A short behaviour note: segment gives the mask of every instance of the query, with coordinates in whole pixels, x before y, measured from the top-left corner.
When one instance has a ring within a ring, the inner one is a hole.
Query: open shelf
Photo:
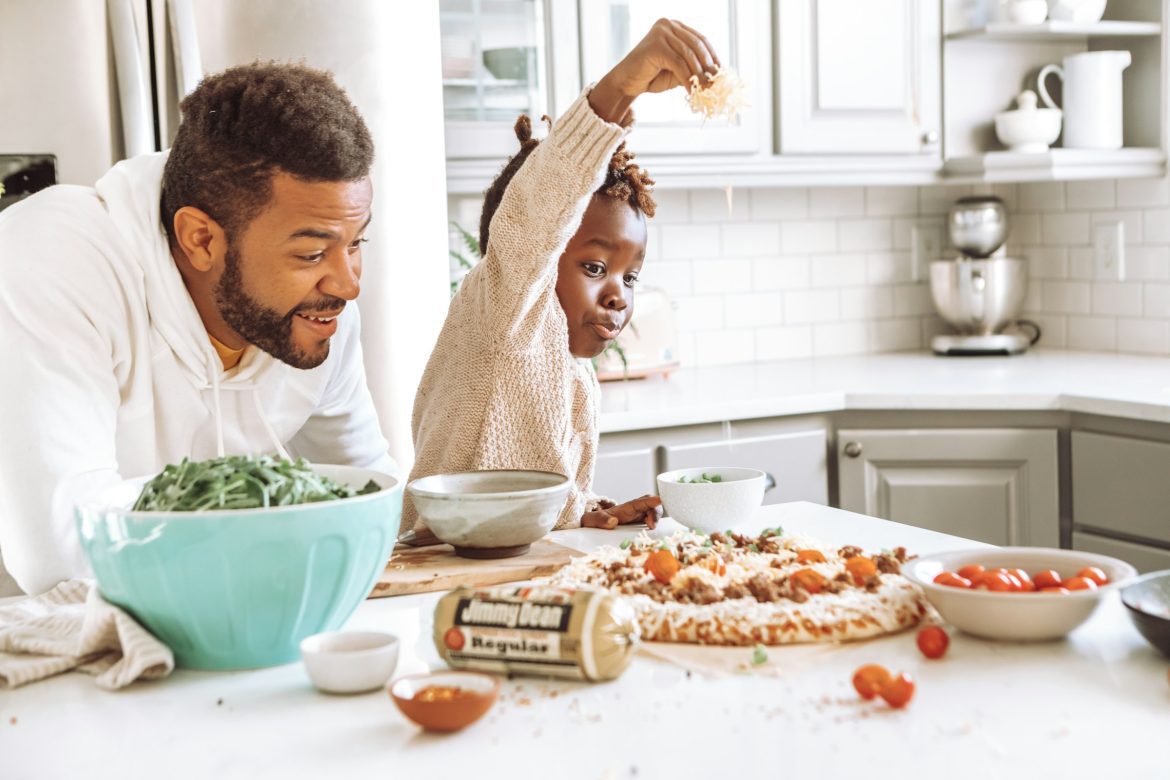
[[[998,23],[949,33],[946,40],[981,40],[1054,41],[1095,37],[1154,37],[1160,35],[1162,27],[1159,22],[1148,22],[1104,20],[1091,23],[1082,23],[1062,21],[1049,21],[1033,25]]]
[[[1117,150],[1089,150],[1054,148],[1046,152],[1029,154],[1006,151],[995,151],[982,154],[949,159],[944,163],[943,174],[947,180],[989,182],[1034,181],[1163,176],[1166,171],[1166,154],[1158,148],[1125,148]]]

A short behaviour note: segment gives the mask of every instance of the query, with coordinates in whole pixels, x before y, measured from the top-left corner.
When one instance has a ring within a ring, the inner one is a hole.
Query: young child
[[[618,336],[632,317],[636,282],[644,260],[647,236],[645,218],[653,216],[652,180],[633,163],[622,142],[633,119],[631,104],[638,95],[690,84],[691,75],[703,80],[721,64],[706,39],[683,23],[662,19],[630,53],[554,122],[544,142],[532,139],[529,118],[521,117],[515,128],[522,147],[487,190],[480,227],[481,261],[464,279],[427,366],[415,400],[412,426],[417,456],[410,478],[464,470],[515,468],[551,471],[567,475],[574,482],[556,528],[587,526],[604,528],[644,521],[653,529],[661,501],[649,495],[617,505],[590,490],[598,441],[599,386],[590,361]],[[407,496],[402,528],[426,537]]]

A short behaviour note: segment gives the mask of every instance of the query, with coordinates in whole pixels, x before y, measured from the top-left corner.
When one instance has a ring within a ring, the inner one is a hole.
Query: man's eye
[[[349,246],[349,250],[355,250],[360,248],[360,245],[368,242],[368,239],[363,237],[355,240]]]
[[[323,259],[325,253],[323,251],[309,255],[298,255],[297,257],[302,260],[312,263],[316,263]]]

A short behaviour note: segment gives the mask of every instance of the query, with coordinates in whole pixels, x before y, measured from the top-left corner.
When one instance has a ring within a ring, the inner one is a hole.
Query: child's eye
[[[592,277],[596,277],[602,275],[606,269],[602,264],[594,262],[587,262],[583,263],[583,267],[587,274]]]
[[[624,281],[627,286],[632,288],[636,286],[639,281],[639,276],[635,273],[625,274]]]

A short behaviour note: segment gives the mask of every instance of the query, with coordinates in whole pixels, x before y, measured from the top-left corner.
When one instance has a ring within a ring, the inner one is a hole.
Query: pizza
[[[929,609],[920,589],[899,573],[908,556],[904,547],[869,555],[856,546],[833,547],[803,535],[785,535],[778,529],[768,529],[756,537],[731,532],[707,534],[683,530],[665,539],[653,539],[647,534],[623,542],[621,547],[603,546],[588,556],[577,558],[550,578],[549,583],[560,587],[605,590],[622,596],[634,607],[644,640],[719,645],[743,645],[849,641],[893,633],[918,625]]]

